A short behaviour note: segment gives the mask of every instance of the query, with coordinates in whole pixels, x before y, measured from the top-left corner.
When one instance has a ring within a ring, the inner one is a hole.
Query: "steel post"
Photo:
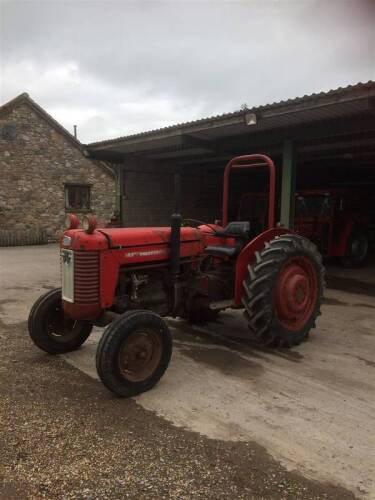
[[[282,225],[288,228],[293,228],[294,224],[295,190],[296,190],[296,171],[295,150],[293,142],[290,140],[285,140],[283,146],[282,182],[281,191],[281,206],[280,221]]]

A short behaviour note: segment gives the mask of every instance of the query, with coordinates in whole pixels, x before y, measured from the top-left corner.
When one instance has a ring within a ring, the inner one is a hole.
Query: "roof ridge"
[[[43,108],[35,101],[33,100],[27,92],[23,92],[14,98],[0,106],[0,113],[16,106],[24,102],[28,103],[29,105],[53,127],[59,131],[69,140],[80,149],[83,150],[85,149],[83,144],[72,134]]]

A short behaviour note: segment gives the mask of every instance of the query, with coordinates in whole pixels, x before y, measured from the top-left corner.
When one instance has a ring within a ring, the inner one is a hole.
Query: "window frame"
[[[65,182],[64,185],[64,199],[65,211],[68,212],[74,211],[77,212],[88,212],[92,209],[91,205],[92,199],[92,194],[91,192],[92,184],[88,183],[78,182]],[[88,193],[88,200],[87,207],[80,207],[82,208],[72,207],[68,206],[69,202],[69,188],[83,188],[87,189]]]

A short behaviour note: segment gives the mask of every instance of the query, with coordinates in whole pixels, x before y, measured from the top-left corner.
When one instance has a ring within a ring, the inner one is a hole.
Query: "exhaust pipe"
[[[179,281],[180,269],[180,237],[182,218],[180,213],[181,209],[181,174],[179,172],[174,174],[174,212],[171,217],[170,255],[170,265],[171,283],[173,292],[172,307],[172,314],[175,315],[180,303],[180,285]]]

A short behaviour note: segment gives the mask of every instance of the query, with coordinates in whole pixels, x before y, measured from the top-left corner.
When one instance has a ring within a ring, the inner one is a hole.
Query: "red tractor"
[[[295,226],[296,232],[310,239],[316,243],[324,257],[338,257],[343,265],[352,267],[359,266],[365,263],[369,252],[369,226],[370,222],[369,209],[369,196],[359,190],[336,188],[332,188],[324,190],[305,190],[296,194]]]
[[[39,298],[32,307],[29,317],[28,326],[31,338],[38,347],[51,354],[61,353],[79,348],[89,336],[94,326],[107,326],[97,348],[96,365],[99,376],[108,389],[120,396],[132,396],[152,388],[165,372],[171,357],[172,343],[170,331],[162,316],[178,316],[192,321],[213,318],[218,312],[227,308],[243,308],[249,327],[249,337],[264,345],[286,347],[295,345],[306,339],[320,312],[324,282],[324,272],[320,255],[313,243],[287,229],[275,226],[274,217],[275,187],[275,166],[271,159],[262,154],[235,157],[227,164],[224,175],[223,214],[223,225],[198,223],[198,227],[183,226],[179,208],[180,176],[175,175],[176,207],[169,227],[97,229],[94,217],[86,217],[81,230],[76,216],[67,216],[70,227],[65,233],[61,242],[62,288],[50,291]],[[259,234],[248,221],[228,222],[229,179],[232,170],[267,167],[269,174],[269,205],[267,227]]]
[[[339,258],[342,264],[347,267],[354,267],[362,265],[366,262],[369,253],[370,199],[367,193],[354,189],[331,188],[327,189],[302,190],[295,194],[295,219],[294,228],[296,232],[314,242],[323,256],[329,258],[334,257]],[[257,227],[260,232],[266,227],[268,208],[268,195],[262,191],[257,193],[246,193],[241,197],[238,215],[238,220],[250,220],[253,227]]]

